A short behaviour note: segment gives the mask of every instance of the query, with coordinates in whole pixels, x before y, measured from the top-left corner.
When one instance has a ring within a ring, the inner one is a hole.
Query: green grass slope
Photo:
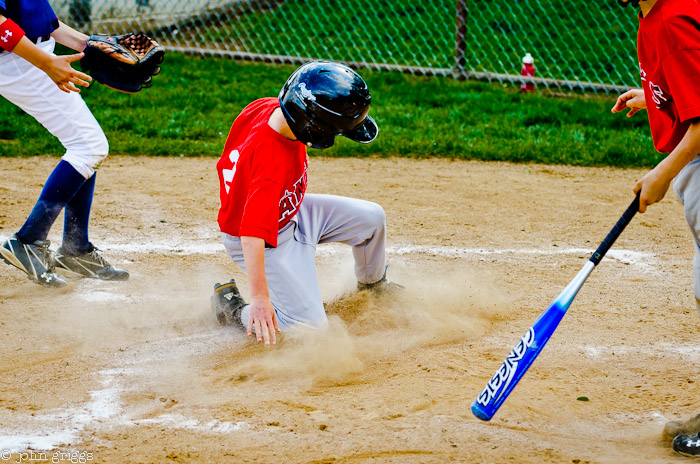
[[[325,156],[397,156],[421,158],[435,156],[450,158],[569,164],[575,165],[652,166],[661,158],[653,149],[645,113],[629,118],[609,112],[615,97],[578,95],[559,97],[538,93],[522,94],[514,86],[458,81],[448,78],[410,76],[398,73],[361,70],[372,91],[373,99],[371,113],[379,123],[380,133],[375,142],[365,145],[353,143],[341,137],[333,148],[322,151]],[[155,78],[153,87],[133,95],[122,94],[97,84],[83,91],[84,98],[108,136],[112,153],[136,155],[219,156],[232,121],[247,103],[264,96],[275,96],[294,67],[237,62],[221,58],[199,58],[169,53],[163,65],[163,72]],[[0,102],[0,156],[63,154],[63,148],[42,126],[3,98]]]

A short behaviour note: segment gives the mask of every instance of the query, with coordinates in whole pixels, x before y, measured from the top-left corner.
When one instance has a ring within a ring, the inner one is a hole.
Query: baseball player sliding
[[[319,243],[340,242],[353,247],[358,288],[381,293],[400,286],[387,281],[385,258],[386,222],[382,207],[369,201],[330,195],[306,194],[308,159],[306,146],[321,149],[332,147],[336,136],[341,135],[359,143],[368,143],[375,139],[379,129],[368,113],[371,98],[367,85],[359,75],[348,67],[330,61],[315,61],[302,66],[292,74],[282,88],[278,98],[262,98],[248,105],[234,121],[217,167],[219,177],[221,206],[218,221],[227,254],[248,274],[251,296],[250,305],[243,302],[234,280],[224,285],[216,284],[212,302],[220,323],[244,327],[250,337],[254,330],[258,342],[276,343],[275,333],[299,325],[322,328],[327,322],[316,274],[315,251]]]
[[[642,177],[634,187],[634,192],[640,192],[639,212],[644,213],[648,206],[663,199],[672,181],[676,195],[684,207],[685,215],[695,241],[694,280],[696,302],[700,311],[700,103],[700,0],[618,0],[623,5],[631,4],[640,7],[638,41],[638,50],[641,81],[643,88],[630,90],[619,97],[612,111],[617,112],[629,108],[628,117],[646,108],[654,144],[658,151],[669,154],[656,167]],[[672,448],[681,455],[700,457],[700,422],[693,418],[682,427],[677,424],[670,428],[683,432],[674,438]]]
[[[36,204],[21,229],[0,246],[0,259],[20,269],[34,282],[50,287],[63,287],[68,283],[62,274],[113,280],[126,280],[129,276],[127,271],[110,265],[88,239],[88,225],[98,165],[108,154],[108,142],[100,126],[79,94],[80,87],[87,87],[93,78],[72,68],[70,64],[85,57],[84,49],[91,52],[91,70],[99,81],[125,91],[137,91],[151,83],[151,74],[161,70],[157,65],[162,59],[162,49],[142,37],[124,36],[138,50],[137,54],[123,50],[116,39],[111,39],[110,47],[118,48],[124,53],[115,53],[100,45],[104,36],[88,36],[60,22],[47,0],[0,0],[0,94],[36,119],[64,145],[66,152],[46,181]],[[54,253],[47,238],[51,227],[62,210],[65,214],[62,246]],[[102,61],[119,61],[113,58],[101,60],[102,55],[130,57],[134,68],[146,69],[149,74],[129,73],[125,78],[122,64],[108,65]],[[68,56],[55,56],[53,52],[56,41],[80,53]],[[147,54],[154,64],[139,68],[136,62]],[[91,42],[98,44],[93,49]]]

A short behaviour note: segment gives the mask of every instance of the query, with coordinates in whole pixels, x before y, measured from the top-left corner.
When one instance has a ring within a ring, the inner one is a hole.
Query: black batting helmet
[[[287,123],[297,139],[308,146],[320,149],[332,146],[337,135],[342,135],[356,142],[368,143],[375,139],[378,132],[377,124],[368,114],[371,98],[369,90],[365,82],[355,71],[344,65],[330,61],[313,61],[298,68],[288,79],[279,93],[279,102]]]

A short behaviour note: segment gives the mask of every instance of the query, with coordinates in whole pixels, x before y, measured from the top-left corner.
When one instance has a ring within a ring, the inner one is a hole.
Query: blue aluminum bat
[[[554,332],[582,286],[592,271],[599,263],[616,240],[638,211],[639,207],[639,193],[582,269],[542,314],[521,339],[472,404],[471,410],[476,417],[485,421],[490,420],[498,410],[544,347]]]

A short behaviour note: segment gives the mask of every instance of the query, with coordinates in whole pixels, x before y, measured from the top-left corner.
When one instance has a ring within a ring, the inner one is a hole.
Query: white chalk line
[[[488,256],[515,255],[539,255],[544,256],[567,255],[581,255],[587,258],[593,253],[594,249],[555,247],[545,248],[475,248],[427,245],[397,244],[387,246],[386,254],[400,256],[404,255],[419,254],[452,258],[468,258]],[[187,241],[178,240],[138,243],[133,242],[123,243],[106,241],[98,244],[101,250],[125,254],[149,254],[156,253],[166,255],[212,255],[225,253],[223,245],[220,241],[204,240],[198,237]],[[606,257],[626,264],[637,266],[644,270],[653,270],[656,259],[655,254],[639,251],[614,248],[608,251]],[[347,252],[350,247],[338,244],[324,244],[319,246],[317,251],[319,255],[331,255]],[[0,235],[0,241],[4,241],[7,237]]]
[[[448,258],[469,259],[479,258],[483,259],[488,256],[526,255],[539,256],[574,255],[590,257],[594,250],[579,248],[552,247],[552,249],[526,248],[520,249],[516,248],[494,249],[425,245],[396,244],[387,246],[386,253],[390,256],[420,255],[437,256]],[[223,245],[218,243],[203,243],[194,241],[190,243],[105,244],[105,249],[126,254],[143,253],[159,253],[167,255],[212,255],[225,253]],[[654,265],[656,261],[654,254],[639,251],[623,249],[613,249],[607,252],[606,257],[624,264],[635,266],[645,272],[657,272]],[[331,256],[344,253],[350,253],[350,247],[340,244],[323,244],[318,246],[317,251],[318,256]]]
[[[211,353],[231,343],[233,337],[230,331],[216,330],[210,332],[180,337],[157,342],[149,342],[127,348],[115,356],[112,366],[96,372],[102,388],[89,392],[90,399],[81,405],[55,409],[44,414],[13,418],[13,423],[20,424],[13,432],[4,426],[0,433],[0,450],[18,453],[27,450],[52,450],[59,447],[78,443],[82,434],[89,430],[119,426],[144,426],[155,425],[216,435],[228,434],[246,427],[248,423],[213,420],[205,422],[177,413],[165,413],[152,418],[133,417],[139,412],[126,410],[121,398],[123,393],[136,390],[138,376],[150,376],[164,361],[175,360],[182,362],[186,359]]]
[[[679,343],[656,343],[653,347],[645,346],[623,345],[599,346],[601,345],[584,345],[579,347],[580,351],[588,356],[594,358],[617,356],[636,355],[641,355],[654,358],[669,355],[683,360],[684,363],[700,365],[700,345],[696,344]]]
[[[640,355],[645,357],[656,358],[668,356],[681,360],[686,364],[690,365],[695,364],[700,366],[700,344],[684,343],[679,341],[674,343],[656,343],[652,346],[646,345],[602,345],[598,344],[594,345],[589,345],[585,344],[566,347],[568,351],[581,353],[591,358],[601,360],[615,356],[631,356]],[[516,344],[519,340],[499,335],[492,335],[486,339],[494,345],[501,345],[505,348]],[[565,349],[561,345],[557,349]]]
[[[204,423],[194,419],[188,418],[180,414],[163,414],[155,418],[144,419],[131,421],[131,425],[159,425],[168,427],[174,429],[180,429],[212,434],[227,434],[240,429],[248,424],[245,422],[223,422],[218,420],[214,420]]]

